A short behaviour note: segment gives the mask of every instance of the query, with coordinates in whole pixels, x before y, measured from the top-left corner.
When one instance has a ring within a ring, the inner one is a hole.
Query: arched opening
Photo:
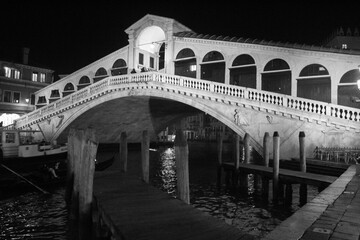
[[[91,85],[90,78],[86,76],[82,76],[79,81],[79,85],[78,83],[77,88],[79,90],[88,86]]]
[[[204,56],[201,66],[201,79],[217,82],[222,83],[226,82],[225,81],[225,63],[223,55],[220,52],[216,51],[211,51]]]
[[[331,79],[328,71],[324,66],[317,64],[312,64],[307,66],[302,70],[301,70],[299,78],[297,80],[297,96],[300,97],[320,101],[331,103]]]
[[[269,62],[265,65],[264,71],[262,75],[262,90],[278,93],[284,94],[291,95],[291,71],[289,66],[286,61],[285,61],[281,59],[274,59]]]
[[[360,99],[360,90],[358,89],[357,82],[360,78],[360,73],[358,69],[354,69],[347,72],[341,77],[340,82],[338,88],[338,104],[340,105],[352,107],[356,108],[360,108],[360,103],[355,101],[357,100],[355,99]]]
[[[196,58],[194,53],[191,49],[187,48],[183,49],[177,54],[175,62],[175,75],[196,78]]]
[[[151,26],[144,29],[140,34],[138,38],[137,43],[138,50],[136,58],[137,64],[136,64],[138,69],[160,70],[164,69],[165,57],[165,43],[166,37],[164,32],[161,27],[155,26]]]
[[[245,87],[252,88],[256,88],[256,68],[254,59],[249,55],[245,54],[237,56],[232,64],[232,66],[230,69],[230,84]]]
[[[100,68],[96,71],[95,76],[93,79],[94,84],[95,83],[107,77],[108,77],[107,71],[102,67]]]
[[[127,65],[124,59],[117,59],[114,63],[111,70],[111,75],[114,76],[127,74],[128,70]]]
[[[63,97],[64,97],[74,92],[75,90],[74,85],[71,83],[67,83],[64,88],[63,93]]]

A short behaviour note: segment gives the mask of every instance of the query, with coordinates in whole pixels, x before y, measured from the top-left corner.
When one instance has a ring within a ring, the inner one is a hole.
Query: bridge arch
[[[109,94],[105,95],[99,100],[91,101],[85,104],[80,108],[78,106],[76,111],[69,115],[69,116],[56,131],[52,136],[52,140],[57,139],[68,126],[79,117],[86,112],[96,107],[101,104],[105,104],[110,101],[123,98],[136,97],[149,97],[160,98],[174,101],[190,106],[203,112],[213,117],[218,120],[238,134],[244,137],[245,130],[240,127],[234,120],[233,114],[229,115],[223,114],[221,108],[207,104],[206,101],[202,101],[201,98],[190,98],[186,95],[178,94],[173,94],[172,92],[164,91],[157,91],[146,89],[137,90],[135,91],[130,86],[129,90],[123,91],[115,91]],[[251,144],[261,155],[261,145],[252,138],[251,140]],[[160,132],[163,129],[159,129]]]

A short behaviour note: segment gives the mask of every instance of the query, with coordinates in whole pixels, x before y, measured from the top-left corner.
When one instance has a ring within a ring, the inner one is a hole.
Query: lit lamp
[[[29,103],[29,99],[27,98],[25,99],[26,103]],[[358,82],[358,84],[359,84],[359,83]]]

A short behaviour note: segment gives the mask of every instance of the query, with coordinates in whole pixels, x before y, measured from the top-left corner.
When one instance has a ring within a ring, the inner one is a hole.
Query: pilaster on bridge
[[[263,137],[266,131],[270,133],[277,131],[281,139],[281,158],[286,159],[298,157],[298,135],[300,131],[305,132],[307,146],[306,157],[313,157],[313,150],[317,147],[360,147],[360,109],[356,109],[332,104],[247,88],[155,72],[141,73],[109,77],[43,107],[18,119],[15,123],[15,127],[20,129],[33,128],[40,128],[48,141],[60,139],[66,139],[66,135],[70,126],[85,127],[91,126],[104,134],[99,136],[99,142],[118,142],[119,134],[125,129],[130,133],[129,140],[135,142],[141,142],[141,134],[143,130],[148,130],[151,139],[155,139],[156,134],[162,130],[168,123],[192,113],[173,110],[170,115],[160,111],[155,114],[149,104],[150,99],[164,99],[168,108],[173,104],[182,104],[196,110],[208,114],[217,119],[242,137],[248,132],[250,139],[250,144],[261,156]]]

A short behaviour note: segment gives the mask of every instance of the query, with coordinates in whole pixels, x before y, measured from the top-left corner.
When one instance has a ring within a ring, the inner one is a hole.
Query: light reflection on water
[[[271,204],[272,192],[269,193],[270,202],[266,205],[256,196],[255,192],[253,175],[249,175],[248,195],[242,196],[224,185],[219,189],[216,184],[216,164],[209,159],[205,160],[198,156],[195,158],[189,157],[190,199],[192,205],[198,209],[220,219],[244,232],[251,234],[257,239],[261,239],[263,237],[299,208],[298,184],[293,184],[293,203],[291,207],[279,206],[274,206]],[[155,159],[155,175],[152,176],[152,183],[174,197],[176,197],[176,176],[175,155],[174,148],[159,148],[159,158]],[[308,200],[318,194],[316,189],[308,185]],[[269,189],[272,189],[271,180]]]
[[[66,239],[67,217],[67,212],[63,196],[64,196],[64,188],[60,188],[50,195],[44,195],[37,192],[31,192],[15,197],[3,200],[0,201],[0,239],[57,239],[61,240]]]

